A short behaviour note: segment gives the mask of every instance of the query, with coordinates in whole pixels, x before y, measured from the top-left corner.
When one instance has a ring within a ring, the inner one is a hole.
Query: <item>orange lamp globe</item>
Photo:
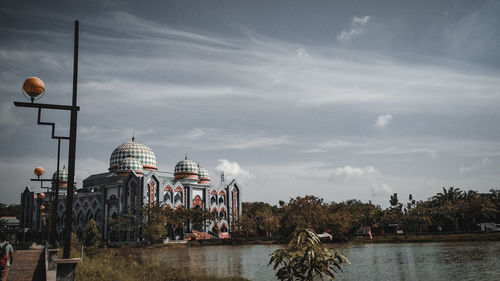
[[[43,212],[39,215],[43,216],[41,217],[45,217],[46,214]]]
[[[39,199],[44,199],[45,198],[45,194],[44,193],[40,193],[38,196]]]
[[[43,167],[36,167],[34,170],[34,174],[39,177],[43,175],[44,173],[44,171]]]
[[[26,79],[23,84],[23,91],[32,98],[35,98],[42,94],[45,90],[45,87],[43,82],[40,78],[36,77],[31,77],[27,79]]]
[[[43,211],[45,208],[45,206],[41,205],[40,207],[40,211],[41,209]]]

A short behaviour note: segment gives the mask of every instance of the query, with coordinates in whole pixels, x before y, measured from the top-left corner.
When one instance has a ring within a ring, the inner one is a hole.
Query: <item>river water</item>
[[[452,243],[416,243],[394,244],[336,244],[332,245],[345,254],[352,264],[344,266],[344,271],[338,274],[337,280],[428,280],[451,281],[474,280],[500,280],[500,242],[468,242]],[[213,246],[195,247],[161,248],[148,249],[140,252],[140,259],[144,262],[153,259],[161,262],[168,266],[187,267],[191,271],[206,274],[224,276],[240,276],[252,280],[276,280],[273,270],[267,266],[270,253],[283,246],[275,245],[237,245],[235,246]]]

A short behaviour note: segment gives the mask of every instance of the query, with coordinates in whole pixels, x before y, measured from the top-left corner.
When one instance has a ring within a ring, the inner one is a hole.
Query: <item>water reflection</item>
[[[352,263],[344,268],[344,272],[340,274],[338,280],[437,280],[441,281],[472,280],[500,280],[500,242],[463,242],[461,243],[416,243],[400,244],[334,245],[347,256]],[[140,260],[145,261],[157,260],[166,265],[185,267],[197,273],[223,276],[240,276],[253,280],[276,280],[272,268],[267,266],[269,259],[269,254],[281,246],[275,245],[243,245],[241,246],[216,246],[173,248],[158,248],[139,251]]]

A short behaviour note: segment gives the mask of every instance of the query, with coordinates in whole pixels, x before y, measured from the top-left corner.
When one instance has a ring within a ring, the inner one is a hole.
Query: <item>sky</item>
[[[45,82],[46,91],[40,103],[71,104],[73,57],[73,23],[78,18],[80,25],[78,104],[81,108],[78,115],[76,176],[78,185],[89,175],[108,171],[111,152],[134,135],[137,141],[150,147],[156,155],[159,170],[172,172],[176,163],[186,156],[208,170],[215,186],[220,184],[219,172],[223,170],[227,178],[235,178],[242,187],[243,201],[263,201],[273,204],[306,194],[321,197],[327,202],[353,199],[388,206],[390,194],[397,193],[403,203],[411,193],[416,200],[426,200],[447,186],[483,192],[500,188],[500,17],[500,1],[293,1],[232,1],[228,0],[194,1],[0,1],[0,203],[19,203],[21,193],[26,185],[39,190],[39,184],[31,182],[34,167],[43,166],[49,178],[56,168],[57,142],[50,138],[50,127],[36,125],[37,110],[15,107],[12,101],[26,101],[21,92],[23,80],[34,75]],[[57,123],[56,134],[69,135],[69,113],[43,111],[42,120]],[[61,164],[67,164],[67,143],[63,142]]]

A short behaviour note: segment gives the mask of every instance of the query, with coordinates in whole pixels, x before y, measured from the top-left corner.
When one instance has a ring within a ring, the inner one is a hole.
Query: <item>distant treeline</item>
[[[12,204],[8,205],[1,203],[0,204],[0,217],[16,217],[19,215],[20,211],[20,205],[18,204]]]
[[[500,190],[492,190],[488,193],[481,193],[474,191],[464,191],[457,188],[451,187],[446,189],[425,201],[417,201],[410,195],[407,202],[401,202],[396,192],[389,198],[390,206],[386,209],[382,209],[379,205],[375,205],[370,202],[366,203],[354,199],[341,202],[326,202],[322,199],[314,196],[296,197],[288,202],[280,201],[278,206],[272,206],[266,203],[260,202],[243,203],[243,214],[240,221],[242,236],[263,236],[276,235],[287,236],[298,226],[315,229],[318,233],[325,231],[332,233],[337,238],[346,239],[355,235],[365,226],[369,226],[373,231],[393,231],[401,229],[405,232],[474,232],[479,230],[478,224],[485,222],[491,222],[500,223]]]

